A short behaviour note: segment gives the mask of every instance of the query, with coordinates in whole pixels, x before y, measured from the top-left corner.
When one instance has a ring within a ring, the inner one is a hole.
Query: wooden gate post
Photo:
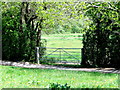
[[[40,64],[39,58],[40,59],[39,51],[39,47],[36,47],[36,53],[37,63]]]

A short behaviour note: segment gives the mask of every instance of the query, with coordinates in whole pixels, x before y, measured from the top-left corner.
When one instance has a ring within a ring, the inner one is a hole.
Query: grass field
[[[55,48],[82,48],[83,46],[82,42],[83,36],[82,38],[83,34],[79,33],[75,34],[54,34],[46,35],[42,35],[42,39],[46,39],[47,43],[46,47],[50,47]],[[48,59],[53,58],[59,60],[63,60],[70,61],[70,62],[72,61],[79,62],[77,61],[81,62],[78,60],[81,60],[81,49],[69,49],[57,50],[57,52],[51,53],[57,49],[49,49],[47,48],[46,53],[47,54],[48,54],[52,53],[52,55],[47,56]]]
[[[0,66],[1,76],[1,84],[0,88],[45,88],[49,87],[50,83],[55,83],[64,84],[66,83],[72,87],[70,88],[118,88],[118,82],[117,84],[118,74],[104,73],[90,72],[72,71],[59,70],[49,69],[30,69],[17,67],[9,66]]]
[[[47,41],[47,46],[45,47],[49,47],[62,48],[82,48],[83,47],[82,42],[83,37],[81,36],[84,36],[80,33],[76,33],[78,34],[54,34],[46,35],[42,35],[42,39],[46,39]]]

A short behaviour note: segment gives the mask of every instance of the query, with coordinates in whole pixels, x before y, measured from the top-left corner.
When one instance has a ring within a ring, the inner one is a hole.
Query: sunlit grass
[[[98,88],[96,87],[103,88],[116,88],[118,87],[118,83],[117,82],[118,76],[117,74],[105,73],[90,72],[72,71],[59,70],[49,69],[30,69],[17,67],[7,66],[0,66],[1,74],[2,72],[1,78],[2,82],[0,88],[47,88],[50,84],[51,83],[57,83],[64,84],[66,83],[72,87],[70,88]]]
[[[60,39],[62,40],[58,39],[59,40],[52,39],[54,40],[47,40],[47,47],[51,47],[60,48],[82,48],[83,47],[82,42],[83,41],[75,39],[73,40],[64,40]]]
[[[54,34],[46,35],[42,35],[42,38],[45,38],[47,41],[47,47],[63,48],[82,48],[83,47],[82,42],[82,38],[83,38],[81,33],[76,33],[78,34]]]

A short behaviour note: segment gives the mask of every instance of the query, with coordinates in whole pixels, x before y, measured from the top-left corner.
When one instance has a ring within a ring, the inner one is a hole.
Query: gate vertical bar
[[[40,59],[39,51],[39,47],[36,47],[37,53],[37,63],[40,64],[39,58]]]
[[[60,50],[60,62],[61,60],[61,48]]]

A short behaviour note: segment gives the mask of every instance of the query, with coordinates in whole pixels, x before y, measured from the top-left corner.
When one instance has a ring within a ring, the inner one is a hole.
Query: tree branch
[[[93,5],[91,5],[86,8],[88,8],[92,7],[97,8],[102,8],[109,9],[114,11],[118,11],[119,10],[109,7],[105,7]]]
[[[38,21],[36,25],[35,31],[37,31],[37,30],[39,23]]]
[[[120,32],[116,31],[113,31],[114,34],[116,34],[120,35]]]
[[[30,3],[26,2],[26,9],[25,10],[27,14],[28,12],[28,8],[29,4]]]
[[[32,15],[28,21],[28,23],[29,23],[38,17],[39,16],[33,15]]]

